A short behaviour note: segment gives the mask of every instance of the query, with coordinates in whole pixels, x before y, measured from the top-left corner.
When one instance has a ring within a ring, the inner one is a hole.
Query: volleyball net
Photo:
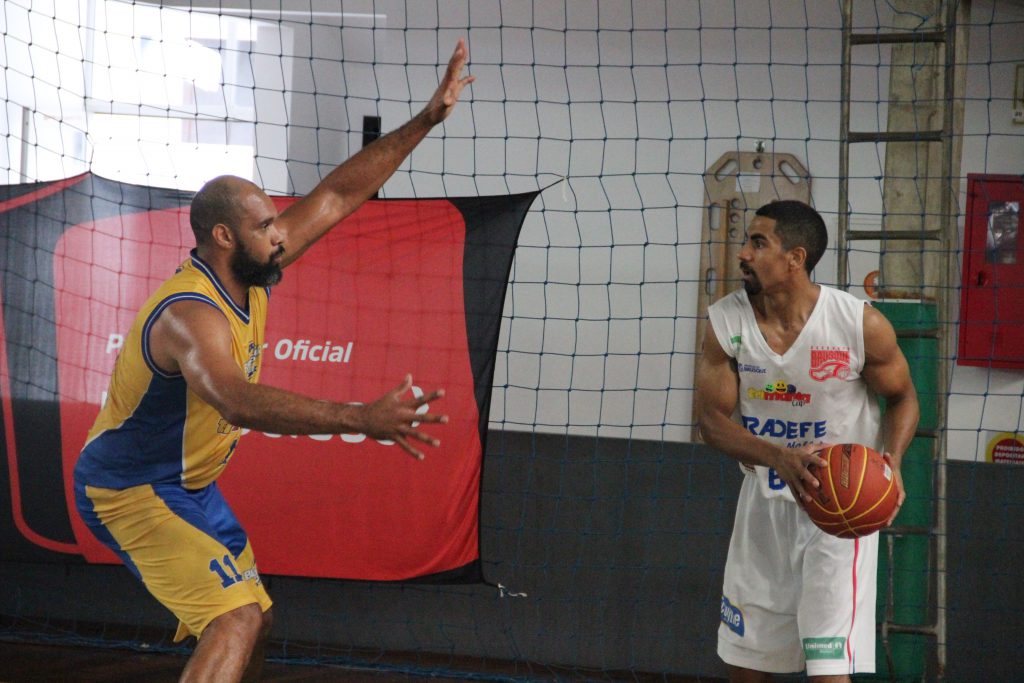
[[[1024,67],[1017,40],[1024,21],[1021,5],[1008,0],[974,1],[961,31],[962,127],[948,130],[957,160],[952,177],[936,167],[938,152],[897,151],[894,139],[851,149],[845,174],[840,172],[843,108],[849,106],[850,129],[888,131],[897,119],[922,133],[944,90],[899,73],[909,53],[915,75],[929,67],[924,38],[901,48],[881,40],[851,52],[849,91],[844,91],[843,19],[840,2],[468,1],[143,2],[7,0],[2,10],[3,55],[0,179],[10,186],[49,183],[83,175],[186,195],[217,174],[248,177],[272,195],[304,195],[345,158],[417,113],[431,96],[457,39],[466,37],[474,81],[449,119],[431,133],[379,192],[386,200],[501,196],[540,191],[519,232],[497,335],[480,494],[480,558],[487,584],[473,586],[338,582],[271,576],[267,580],[281,609],[273,646],[280,657],[435,672],[475,666],[480,676],[722,675],[714,650],[722,570],[739,476],[735,464],[694,442],[694,372],[704,311],[717,290],[736,284],[724,259],[761,202],[804,197],[824,215],[831,241],[814,279],[878,301],[899,329],[926,411],[922,446],[907,462],[917,505],[904,526],[926,530],[892,538],[880,574],[879,619],[922,626],[879,649],[879,670],[920,678],[954,645],[961,654],[1008,646],[1000,634],[967,638],[963,623],[926,632],[970,610],[955,591],[987,570],[995,581],[1016,581],[1012,561],[1024,547],[1011,522],[1020,507],[1011,488],[982,492],[992,470],[1024,461],[1024,325],[1019,313],[1024,264],[1019,232],[1024,150]],[[51,599],[76,571],[18,558],[5,570],[18,581],[3,608],[5,632],[121,644],[170,646],[168,634],[147,635],[163,614],[139,589],[123,587],[104,609],[63,609]],[[28,231],[4,235],[4,330],[40,324],[56,316],[44,271],[55,259]],[[934,32],[942,17],[936,2],[854,2],[854,25],[863,33]],[[838,239],[841,216],[847,233],[936,227],[943,211],[923,196],[894,208],[889,193],[924,193],[926,177],[950,195],[954,239]],[[54,403],[54,387],[31,381],[37,348],[25,348],[20,400]],[[983,590],[981,610],[1010,623],[1013,601]],[[76,578],[100,593],[119,568],[98,567]],[[969,559],[997,542],[1008,550],[983,571]],[[16,287],[32,288],[33,306],[8,307]],[[963,553],[936,566],[938,537]],[[8,470],[7,508],[19,497]],[[939,516],[958,517],[957,526],[935,527]]]

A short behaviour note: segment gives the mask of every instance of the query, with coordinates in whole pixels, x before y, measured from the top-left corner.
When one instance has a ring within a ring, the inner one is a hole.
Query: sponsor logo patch
[[[790,421],[773,418],[763,419],[759,417],[742,415],[741,417],[743,426],[755,436],[795,439],[803,439],[820,440],[824,439],[827,433],[827,420],[807,421]]]
[[[845,649],[846,639],[843,637],[822,637],[818,638],[807,638],[803,639],[803,647],[806,660],[841,659],[845,658]]]
[[[721,602],[720,619],[728,628],[740,636],[744,636],[744,622],[742,613],[740,609],[732,605],[728,599],[724,595]]]
[[[799,391],[796,386],[783,379],[774,382],[765,384],[763,389],[750,387],[747,391],[748,397],[755,400],[778,401],[789,403],[794,406],[802,406],[811,403],[811,394]]]
[[[730,343],[732,347],[734,356],[738,355],[742,348],[742,335],[735,335],[730,338]]]

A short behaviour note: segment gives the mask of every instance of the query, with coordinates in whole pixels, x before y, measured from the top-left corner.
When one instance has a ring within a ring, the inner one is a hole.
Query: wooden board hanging
[[[726,152],[704,174],[704,201],[699,272],[695,363],[699,362],[707,321],[707,309],[710,304],[742,285],[738,254],[745,240],[747,230],[758,208],[774,200],[793,199],[810,203],[810,176],[805,167],[793,155],[758,152]],[[696,428],[697,404],[694,400],[692,441],[700,441]]]

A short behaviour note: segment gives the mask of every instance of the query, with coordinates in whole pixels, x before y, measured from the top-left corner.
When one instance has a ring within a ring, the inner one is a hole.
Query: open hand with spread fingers
[[[448,416],[443,414],[416,413],[421,407],[444,396],[444,389],[439,389],[419,397],[403,398],[412,386],[412,376],[408,373],[402,383],[373,402],[362,407],[359,418],[361,432],[375,439],[392,440],[416,459],[423,460],[425,454],[413,444],[416,440],[437,448],[441,441],[416,428],[421,423],[448,423]]]

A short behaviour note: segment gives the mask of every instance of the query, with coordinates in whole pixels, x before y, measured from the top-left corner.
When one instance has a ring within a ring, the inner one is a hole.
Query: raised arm
[[[705,441],[727,455],[745,464],[773,467],[796,495],[809,499],[804,486],[817,486],[818,482],[806,467],[808,463],[825,464],[823,459],[814,454],[814,448],[790,449],[782,448],[755,436],[731,418],[738,403],[739,382],[733,359],[724,352],[712,327],[707,324],[701,358],[697,368],[696,387],[697,413],[700,432]]]
[[[181,301],[171,305],[160,315],[150,332],[151,354],[158,367],[169,373],[181,373],[191,390],[220,413],[222,417],[234,426],[281,434],[363,433],[373,438],[393,440],[417,459],[423,459],[423,453],[412,444],[416,440],[434,446],[440,445],[438,440],[414,428],[413,423],[447,423],[447,416],[436,414],[415,414],[419,407],[444,396],[442,390],[417,398],[403,398],[411,386],[411,377],[407,375],[402,383],[374,402],[365,406],[339,403],[316,399],[273,387],[249,382],[231,354],[231,337],[228,323],[220,311],[204,303],[192,301]]]
[[[457,102],[464,87],[473,81],[474,77],[461,75],[469,56],[464,40],[460,39],[451,57],[445,74],[430,101],[422,111],[399,128],[378,139],[355,154],[331,172],[305,197],[297,201],[282,212],[275,224],[285,237],[285,255],[282,261],[282,267],[292,263],[310,246],[375,193],[434,126],[448,117]]]
[[[899,347],[893,327],[881,313],[870,306],[865,306],[864,318],[865,366],[861,375],[874,392],[885,399],[886,407],[883,423],[883,437],[884,449],[893,466],[899,491],[898,506],[888,521],[891,525],[905,498],[905,493],[900,469],[903,455],[913,439],[919,419],[919,407],[915,388],[912,382],[907,361]]]

